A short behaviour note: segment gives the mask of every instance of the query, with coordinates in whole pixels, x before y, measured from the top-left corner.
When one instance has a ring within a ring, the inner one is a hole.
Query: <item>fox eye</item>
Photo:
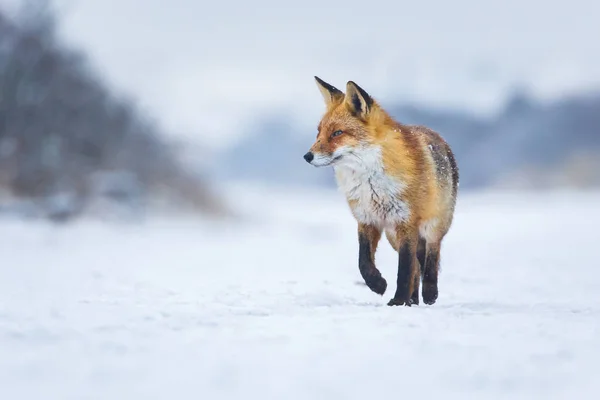
[[[334,132],[331,135],[331,137],[336,137],[342,134],[343,132],[342,130],[338,130]]]

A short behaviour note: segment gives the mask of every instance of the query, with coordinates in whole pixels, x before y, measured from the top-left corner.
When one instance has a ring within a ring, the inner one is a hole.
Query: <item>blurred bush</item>
[[[141,210],[153,200],[160,200],[169,207],[187,205],[196,210],[213,213],[225,212],[210,192],[204,179],[183,166],[173,147],[162,138],[156,124],[138,111],[132,102],[115,96],[93,73],[83,53],[68,48],[57,39],[55,15],[44,0],[24,8],[16,17],[10,17],[0,9],[0,191],[1,211],[48,217],[57,220],[65,220],[86,212],[111,209]]]

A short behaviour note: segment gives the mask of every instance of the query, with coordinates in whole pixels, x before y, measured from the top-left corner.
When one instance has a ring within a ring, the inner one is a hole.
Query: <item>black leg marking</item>
[[[377,233],[377,236],[369,238],[369,236],[363,232],[359,232],[359,270],[367,286],[374,292],[380,295],[385,293],[387,286],[386,280],[382,277],[380,272],[376,267],[374,263],[374,256],[373,251],[380,237],[380,233]]]
[[[396,293],[393,299],[391,299],[388,305],[403,305],[410,306],[412,303],[411,297],[412,298],[414,282],[417,267],[416,250],[409,240],[405,240],[400,246],[398,253],[398,265],[397,286]]]
[[[440,257],[440,246],[430,246],[426,259],[425,270],[423,276],[423,285],[422,294],[424,303],[430,305],[435,303],[438,297],[438,276]]]

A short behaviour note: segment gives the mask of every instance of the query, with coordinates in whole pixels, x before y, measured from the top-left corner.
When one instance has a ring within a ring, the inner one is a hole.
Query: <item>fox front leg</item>
[[[386,280],[382,277],[380,271],[375,267],[374,257],[377,246],[381,237],[381,230],[373,226],[369,225],[359,224],[358,232],[359,246],[359,258],[358,262],[360,272],[367,286],[374,292],[380,295],[385,293],[387,286]]]
[[[398,263],[397,286],[395,295],[388,303],[389,306],[402,305],[411,306],[413,303],[413,296],[416,280],[418,276],[418,261],[417,257],[418,235],[417,230],[403,226],[398,229],[397,235],[399,239],[398,250]]]

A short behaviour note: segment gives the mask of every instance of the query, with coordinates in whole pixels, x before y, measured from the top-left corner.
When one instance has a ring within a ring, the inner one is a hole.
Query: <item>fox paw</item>
[[[365,280],[366,285],[374,292],[380,295],[384,294],[387,288],[387,283],[385,279],[383,277],[375,275],[371,275],[368,279]]]
[[[431,284],[424,284],[422,294],[424,303],[429,305],[433,305],[436,301],[438,297],[438,290],[437,285]]]
[[[412,300],[408,300],[408,301],[398,298],[393,298],[386,304],[389,306],[400,306],[404,305],[410,307],[412,304]]]

